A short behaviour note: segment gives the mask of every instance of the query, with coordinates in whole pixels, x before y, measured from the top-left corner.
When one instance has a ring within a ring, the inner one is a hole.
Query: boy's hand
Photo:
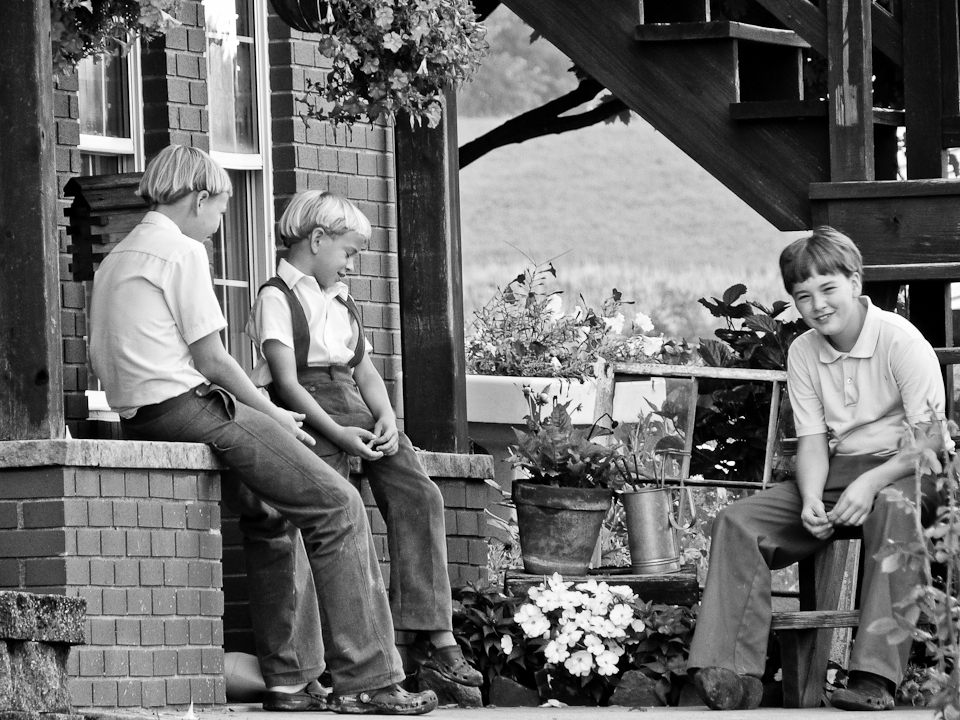
[[[821,499],[812,499],[804,502],[803,508],[801,514],[801,520],[803,525],[811,534],[820,539],[825,539],[830,537],[833,533],[833,524],[825,510],[824,504]]]
[[[292,434],[300,441],[306,445],[311,446],[315,445],[315,439],[302,430],[302,425],[305,418],[304,414],[286,410],[281,408],[277,408],[271,415],[283,428]]]
[[[853,526],[861,526],[872,509],[877,492],[869,480],[862,476],[852,482],[844,491],[834,507],[827,516],[834,525]]]
[[[377,420],[374,430],[376,437],[372,446],[387,456],[391,456],[397,453],[399,446],[399,432],[396,423],[396,419],[392,417],[383,417]]]
[[[376,460],[383,457],[383,452],[373,446],[377,437],[370,431],[358,427],[346,426],[341,428],[341,434],[334,440],[344,451],[353,456],[358,456],[365,460]]]

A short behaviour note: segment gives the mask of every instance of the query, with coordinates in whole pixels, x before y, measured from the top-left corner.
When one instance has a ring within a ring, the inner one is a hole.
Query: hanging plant
[[[78,62],[87,56],[104,53],[111,54],[125,54],[136,37],[152,38],[180,24],[174,16],[179,8],[180,0],[51,0],[51,33],[54,73],[60,75],[71,74]]]
[[[469,0],[312,0],[309,14],[304,11],[302,0],[272,0],[279,14],[296,28],[319,33],[320,52],[332,61],[332,67],[323,81],[307,81],[307,116],[342,123],[368,122],[395,116],[398,111],[406,111],[412,124],[425,121],[429,127],[437,127],[442,115],[442,94],[445,89],[458,86],[473,76],[487,50],[484,26],[477,20]]]

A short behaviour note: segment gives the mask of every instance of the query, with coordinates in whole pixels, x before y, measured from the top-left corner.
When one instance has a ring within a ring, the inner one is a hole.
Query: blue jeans
[[[336,693],[345,694],[380,688],[405,679],[396,645],[387,594],[380,571],[362,500],[357,490],[269,417],[238,402],[227,392],[202,386],[180,396],[139,410],[135,417],[121,424],[128,439],[207,443],[229,469],[221,474],[223,501],[243,518],[240,525],[246,551],[254,631],[262,671],[267,685],[292,684],[317,678],[324,666],[324,652],[315,623],[323,623],[327,665]],[[297,574],[299,535],[301,536],[319,601],[319,615],[310,601],[303,602],[310,590],[303,573]]]

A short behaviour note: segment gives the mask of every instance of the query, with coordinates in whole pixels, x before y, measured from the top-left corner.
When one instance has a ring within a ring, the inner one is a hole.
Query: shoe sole
[[[369,714],[392,715],[420,715],[428,713],[436,709],[439,703],[437,698],[434,694],[424,705],[413,707],[404,707],[378,703],[366,702],[358,700],[341,701],[333,705],[331,709],[337,714],[350,714],[365,715]]]

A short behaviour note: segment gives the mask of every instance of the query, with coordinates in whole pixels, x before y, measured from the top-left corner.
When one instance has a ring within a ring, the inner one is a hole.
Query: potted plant
[[[468,374],[466,378],[468,421],[471,438],[494,456],[497,481],[508,488],[513,475],[507,462],[509,447],[527,409],[520,391],[525,385],[567,404],[574,425],[587,428],[593,421],[597,378],[605,360],[632,360],[649,362],[675,346],[652,334],[653,326],[648,316],[636,312],[631,323],[625,319],[621,306],[628,303],[615,288],[596,311],[580,296],[581,303],[569,313],[564,312],[562,291],[550,288],[558,273],[551,262],[532,264],[494,294],[484,306],[475,312],[467,331],[465,351]],[[623,393],[612,416],[619,420],[635,417],[638,398],[653,391],[648,384],[636,383]]]
[[[524,569],[530,573],[583,575],[587,570],[605,517],[610,507],[613,491],[621,478],[617,464],[619,447],[616,442],[597,442],[602,439],[611,440],[610,431],[596,425],[584,429],[574,426],[566,403],[561,403],[526,386],[523,393],[528,406],[525,430],[516,430],[516,443],[510,447],[510,462],[523,473],[522,479],[513,483],[511,495],[516,511]]]

